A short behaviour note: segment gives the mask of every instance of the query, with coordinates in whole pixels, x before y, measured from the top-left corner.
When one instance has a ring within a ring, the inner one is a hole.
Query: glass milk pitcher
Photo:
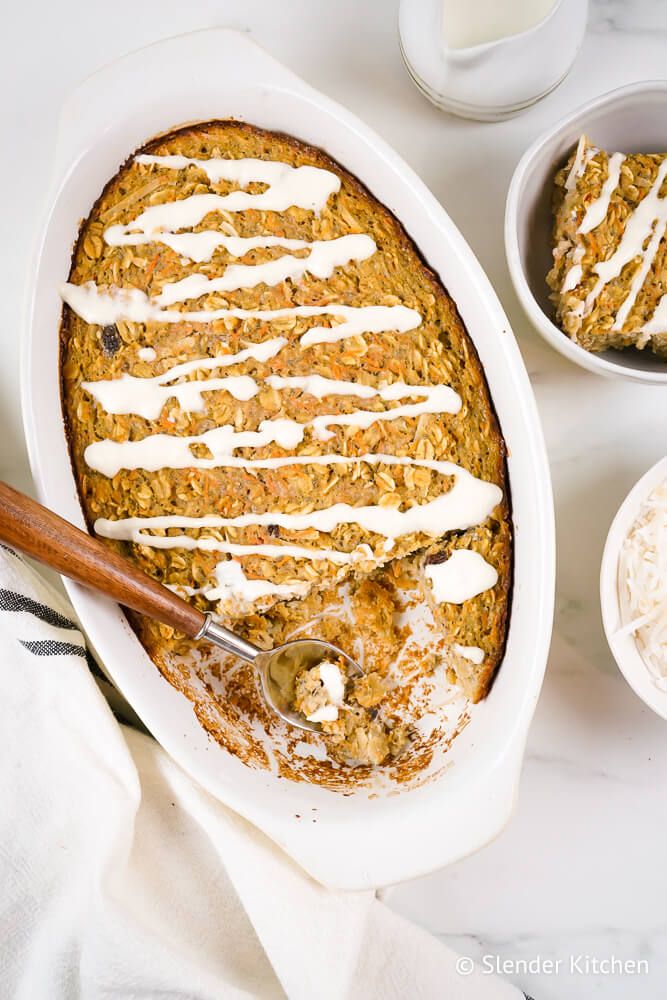
[[[401,0],[399,12],[399,30],[401,49],[407,68],[418,87],[436,105],[459,116],[494,122],[510,117],[544,97],[562,81],[570,69],[582,42],[587,18],[588,0]]]

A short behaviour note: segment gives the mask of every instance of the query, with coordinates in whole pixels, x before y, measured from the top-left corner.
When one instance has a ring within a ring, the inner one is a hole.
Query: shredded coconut
[[[617,635],[633,634],[642,657],[658,687],[667,691],[667,479],[650,494],[643,505],[623,544],[619,559],[619,592],[621,607],[622,626]]]

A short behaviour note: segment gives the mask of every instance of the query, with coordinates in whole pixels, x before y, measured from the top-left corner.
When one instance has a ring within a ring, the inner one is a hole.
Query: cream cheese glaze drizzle
[[[227,518],[217,515],[194,517],[175,515],[112,520],[101,518],[94,523],[96,532],[106,537],[150,544],[152,539],[144,533],[153,529],[185,529],[265,526],[276,525],[295,532],[313,528],[324,533],[330,533],[342,524],[357,524],[367,531],[392,539],[411,534],[424,534],[435,538],[451,530],[464,530],[485,520],[501,500],[502,492],[496,485],[477,479],[461,467],[451,463],[437,463],[449,469],[448,474],[454,476],[454,484],[448,491],[432,500],[403,511],[375,504],[356,507],[343,502],[307,513],[284,513],[277,510],[261,513],[250,513]],[[178,548],[178,539],[171,536],[162,540]]]
[[[198,263],[210,261],[216,249],[223,248],[232,257],[239,258],[254,250],[278,247],[289,250],[301,251],[316,248],[329,241],[311,241],[273,236],[261,236],[247,237],[229,236],[215,230],[210,230],[192,233],[171,233],[162,231],[154,233],[128,233],[124,226],[111,226],[104,233],[104,238],[107,245],[118,246],[130,245],[134,246],[159,243],[167,246],[180,256]]]
[[[608,175],[602,186],[600,194],[589,206],[578,229],[578,233],[587,234],[603,222],[607,215],[611,198],[619,183],[621,168],[626,156],[620,153],[615,153],[608,159]]]
[[[398,388],[399,395],[427,395],[424,401],[381,411],[356,411],[351,414],[322,414],[304,423],[288,418],[280,417],[261,421],[256,431],[237,431],[232,424],[221,425],[198,435],[180,436],[160,433],[148,435],[140,440],[119,442],[107,440],[92,443],[86,448],[85,459],[88,466],[110,477],[116,475],[121,469],[155,471],[166,468],[194,468],[209,469],[218,467],[220,460],[239,448],[261,447],[275,443],[286,449],[293,449],[303,442],[306,430],[310,429],[316,440],[327,440],[333,437],[330,426],[351,426],[368,429],[374,423],[434,413],[457,412],[461,404],[460,397],[447,386],[433,387],[404,386],[400,384],[377,392],[383,398],[396,398],[396,394],[385,396],[381,394]],[[215,380],[239,399],[249,399],[259,390],[255,381],[247,376],[237,376],[230,379]],[[212,458],[196,458],[191,450],[194,445],[203,445],[210,451]],[[194,384],[200,392],[207,383],[184,383],[185,388]]]
[[[574,263],[570,268],[567,273],[561,289],[561,293],[565,293],[575,288],[580,282],[583,276],[583,269],[581,263]]]
[[[299,280],[307,273],[322,279],[331,277],[336,267],[346,264],[354,260],[365,260],[375,252],[376,246],[373,240],[366,236],[355,234],[311,244],[308,255],[302,258],[286,255],[262,264],[246,265],[240,264],[228,266],[221,277],[211,278],[201,274],[193,274],[179,281],[166,284],[154,301],[160,307],[199,298],[214,292],[226,292],[255,287],[260,284],[275,286],[286,280]]]
[[[296,167],[282,162],[252,158],[233,159],[219,158],[198,159],[171,155],[165,156],[142,154],[135,157],[136,163],[180,170],[192,166],[202,170],[212,182],[229,181],[244,189],[254,182],[266,184],[268,189],[256,195],[243,190],[224,195],[210,194],[194,195],[187,198],[148,208],[127,227],[130,231],[154,232],[161,229],[172,230],[194,227],[211,211],[241,212],[250,209],[281,212],[294,206],[317,212],[323,209],[331,195],[340,190],[340,179],[332,171],[307,165]]]
[[[580,282],[583,276],[583,269],[581,263],[584,256],[584,246],[578,246],[573,252],[571,258],[571,265],[566,275],[561,289],[561,293],[565,293],[575,288]]]
[[[465,646],[460,644],[454,643],[452,647],[454,652],[458,655],[480,666],[483,661],[484,661],[485,655],[482,649],[476,646]]]
[[[185,381],[170,385],[173,380],[194,372],[233,364],[246,358],[265,360],[276,355],[286,341],[276,338],[234,355],[196,360],[174,366],[160,375],[148,378],[132,376],[126,373],[114,379],[82,383],[82,387],[90,393],[106,412],[114,414],[136,414],[150,420],[157,420],[168,399],[175,398],[184,412],[195,412],[205,410],[204,392],[227,391],[238,400],[248,400],[257,395],[261,387],[255,378],[245,375]],[[375,387],[313,375],[300,377],[269,376],[262,382],[279,391],[296,389],[320,399],[329,396],[345,395],[366,399],[377,397],[385,401],[395,401],[409,397],[426,397],[424,402],[398,408],[382,413],[370,411],[346,415],[323,415],[302,426],[312,426],[316,437],[323,440],[331,436],[325,428],[335,425],[369,426],[376,421],[436,412],[457,412],[461,405],[460,397],[449,386],[411,385],[401,382]],[[281,342],[280,347],[274,348],[277,341]]]
[[[248,459],[234,455],[220,456],[216,463],[216,468],[238,468],[252,470],[266,469],[272,470],[294,466],[323,465],[355,465],[364,464],[375,465],[380,464],[400,467],[413,466],[417,468],[427,468],[443,476],[454,476],[464,470],[452,462],[412,458],[407,456],[397,456],[380,453],[369,453],[358,456],[346,456],[338,454],[304,455],[293,455],[255,459]],[[499,499],[502,498],[502,491],[498,492]]]
[[[260,388],[254,378],[244,375],[213,378],[205,381],[191,380],[172,385],[165,385],[168,379],[163,376],[143,379],[123,373],[118,379],[82,383],[82,387],[90,393],[108,414],[136,414],[148,420],[157,420],[168,399],[175,398],[183,412],[197,412],[206,409],[202,392],[226,391],[238,400],[246,401],[258,394]],[[199,362],[193,367],[187,362],[174,368],[202,369],[209,366]],[[170,378],[177,377],[168,372]]]
[[[567,193],[575,189],[578,178],[583,175],[587,166],[590,161],[600,150],[593,146],[587,146],[587,142],[586,137],[582,135],[578,143],[574,161],[571,169],[565,182],[565,189]]]
[[[215,568],[215,584],[184,591],[203,594],[211,601],[238,599],[245,605],[271,597],[288,599],[305,594],[310,584],[297,580],[279,584],[248,578],[237,560],[252,555],[268,559],[327,561],[343,567],[357,562],[379,563],[387,558],[396,538],[414,533],[436,538],[451,530],[464,530],[484,521],[502,499],[502,490],[450,462],[373,453],[356,457],[334,454],[247,458],[235,455],[237,449],[257,449],[273,444],[291,452],[303,442],[307,430],[314,441],[333,438],[332,426],[367,428],[378,422],[438,413],[458,413],[462,404],[459,395],[448,385],[409,385],[403,382],[373,386],[313,374],[251,376],[246,373],[204,378],[194,376],[251,360],[264,364],[275,358],[289,341],[278,335],[233,353],[185,361],[151,377],[122,376],[81,384],[105,411],[157,420],[166,402],[173,397],[184,412],[205,410],[205,393],[223,391],[244,402],[254,398],[265,384],[276,393],[300,392],[318,399],[335,395],[402,404],[386,409],[320,414],[303,423],[283,417],[262,420],[255,431],[229,423],[193,436],[155,433],[138,440],[92,442],[83,456],[89,467],[110,478],[122,469],[234,468],[248,471],[310,465],[379,465],[426,468],[450,480],[446,493],[404,510],[373,504],[356,507],[346,503],[300,512],[246,512],[234,517],[169,515],[96,520],[95,529],[99,535],[160,549],[178,548],[223,553],[229,557]],[[140,155],[135,162],[164,169],[203,171],[212,183],[231,182],[241,189],[222,194],[210,192],[148,207],[129,223],[109,225],[103,237],[110,246],[136,246],[159,242],[193,263],[208,262],[219,248],[237,260],[259,249],[278,248],[286,252],[263,263],[230,263],[217,278],[196,272],[164,286],[153,296],[133,287],[99,287],[93,282],[63,285],[62,298],[88,324],[105,326],[122,321],[145,324],[210,323],[231,318],[271,323],[285,319],[328,319],[332,326],[312,325],[297,341],[302,349],[374,333],[406,333],[421,326],[421,314],[405,305],[299,305],[276,309],[188,308],[187,304],[208,295],[299,281],[308,275],[324,280],[337,268],[369,259],[378,249],[369,235],[354,233],[324,240],[298,240],[265,233],[241,238],[212,229],[190,232],[211,214],[252,210],[283,212],[293,206],[318,214],[340,187],[340,178],[326,169],[247,158],[239,160]],[[351,551],[278,542],[249,544],[187,533],[201,530],[275,526],[298,532],[314,529],[325,534],[351,523],[385,539],[379,556],[365,543]],[[149,363],[157,359],[152,347],[140,349],[138,359]],[[195,445],[206,447],[209,457],[195,457]],[[253,182],[267,186],[261,192],[244,190]]]
[[[640,331],[648,337],[667,332],[667,293],[661,297],[651,318],[643,326]]]
[[[112,414],[136,414],[150,420],[157,420],[168,398],[175,398],[183,411],[190,412],[201,411],[206,407],[202,392],[226,390],[239,399],[251,399],[259,389],[255,380],[247,376],[239,376],[204,380],[189,380],[172,385],[167,384],[195,372],[231,366],[252,359],[263,362],[275,357],[287,343],[286,338],[278,337],[252,346],[239,352],[192,360],[173,366],[161,374],[153,377],[137,377],[125,373],[114,379],[83,382],[81,387],[89,392],[105,411]]]
[[[667,227],[667,213],[664,217],[655,221],[653,233],[645,251],[643,251],[641,263],[634,275],[627,295],[618,310],[612,329],[618,332],[622,329],[632,309],[648,275]]]
[[[232,318],[270,322],[286,318],[305,318],[326,317],[339,318],[344,321],[332,327],[311,327],[301,338],[301,346],[308,346],[325,342],[332,343],[351,337],[368,333],[407,332],[421,326],[421,315],[415,310],[402,305],[384,306],[380,305],[356,306],[333,304],[326,306],[296,306],[271,310],[256,310],[236,308],[226,308],[177,311],[163,308],[141,290],[134,288],[117,288],[102,290],[91,281],[80,285],[67,283],[62,286],[61,295],[66,304],[87,323],[101,326],[110,325],[123,320],[138,323],[206,323]]]
[[[220,552],[240,558],[255,555],[272,559],[290,558],[295,560],[316,561],[326,561],[341,565],[376,561],[371,547],[363,543],[351,552],[330,548],[315,548],[287,543],[280,544],[262,543],[231,543],[207,536],[192,536],[183,534],[178,536],[164,536],[144,534],[142,529],[137,529],[135,535],[140,543],[158,549],[179,548],[212,552]]]
[[[626,322],[647,277],[667,228],[667,198],[660,197],[660,191],[667,174],[667,160],[662,160],[653,185],[628,218],[618,246],[610,257],[595,264],[593,270],[598,279],[584,301],[583,315],[589,315],[600,293],[605,286],[620,275],[626,265],[639,257],[640,263],[631,283],[628,292],[617,313],[612,329],[620,331]],[[609,190],[613,181],[618,185],[618,172],[624,158],[621,153],[610,156],[609,176],[599,198],[590,205],[579,232],[588,232],[593,226],[583,228],[591,214],[595,225],[602,221],[606,215],[613,190]],[[642,329],[648,335],[667,330],[667,325],[662,325],[662,313],[659,302],[652,321],[648,321]],[[612,162],[615,157],[619,158],[613,171]]]
[[[206,586],[199,590],[210,602],[230,600],[241,603],[241,610],[264,598],[275,597],[286,600],[305,595],[310,587],[307,583],[299,582],[277,584],[266,580],[248,578],[239,563],[232,559],[217,563],[214,572],[217,585],[212,587]]]
[[[428,564],[425,568],[425,574],[430,583],[435,600],[439,603],[448,603],[461,604],[495,585],[498,579],[498,573],[477,551],[465,549],[455,549],[446,560],[440,563]]]

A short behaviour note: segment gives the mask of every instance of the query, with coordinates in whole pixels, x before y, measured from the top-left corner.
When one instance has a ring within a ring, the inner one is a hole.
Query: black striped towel
[[[455,997],[459,1000],[518,1000],[523,995],[512,985],[476,970],[457,971],[457,956],[434,938],[389,910],[370,893],[331,892],[313,882],[263,834],[197,786],[146,733],[118,724],[96,682],[111,692],[89,651],[71,606],[18,556],[0,546],[0,986],[0,996],[29,1000],[122,997],[204,1000],[255,998],[339,1000],[362,996],[398,1000],[408,997]]]
[[[88,647],[72,606],[12,549],[0,543],[0,618],[3,630],[17,640],[19,644],[34,656],[53,658],[73,656],[84,660],[96,683],[119,721],[143,730],[143,725],[136,714],[119,692],[108,680]]]

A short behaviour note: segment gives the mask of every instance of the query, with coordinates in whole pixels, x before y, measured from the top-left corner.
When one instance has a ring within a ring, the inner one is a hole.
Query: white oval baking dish
[[[67,101],[60,123],[51,184],[30,283],[23,357],[23,399],[25,428],[33,474],[41,501],[83,527],[61,416],[58,371],[59,286],[68,274],[71,248],[79,226],[106,182],[134,149],[152,135],[189,121],[233,117],[291,134],[321,147],[351,170],[396,214],[453,295],[480,354],[510,452],[509,467],[516,533],[514,598],[506,657],[491,693],[451,748],[443,774],[417,788],[376,796],[362,790],[345,796],[246,767],[212,741],[198,723],[189,702],[163,679],[140,646],[118,606],[71,583],[65,584],[82,622],[109,675],[166,750],[213,795],[257,825],[317,879],[330,886],[360,889],[393,883],[434,870],[481,847],[503,828],[512,811],[527,731],[541,687],[552,625],[554,578],[554,525],[549,473],[540,425],[529,381],[507,319],[481,267],[445,212],[420,180],[383,141],[355,117],[301,81],[239,33],[216,29],[167,40],[129,55],[87,79]]]

